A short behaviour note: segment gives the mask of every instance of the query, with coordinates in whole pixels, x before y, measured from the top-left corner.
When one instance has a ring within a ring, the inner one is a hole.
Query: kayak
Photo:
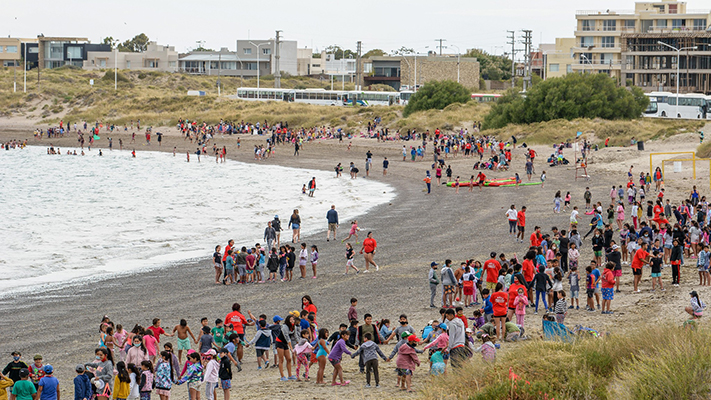
[[[520,183],[519,186],[527,186],[536,185],[540,185],[543,183],[541,182],[527,182],[523,183]],[[516,186],[516,184],[515,183],[511,184],[502,185],[499,187],[509,187]]]
[[[485,180],[484,186],[491,186],[495,187],[507,184],[515,183],[515,178],[496,178],[498,179]],[[463,182],[459,182],[459,187],[479,186],[479,182],[477,181],[474,182],[467,181]],[[454,182],[447,182],[442,184],[448,187],[454,187]]]

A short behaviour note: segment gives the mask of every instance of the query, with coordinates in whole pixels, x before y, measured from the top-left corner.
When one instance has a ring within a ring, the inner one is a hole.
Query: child
[[[34,356],[34,363],[29,366],[30,380],[35,386],[37,389],[40,380],[45,374],[43,367],[44,367],[42,361],[43,359],[41,355],[38,354]]]
[[[415,350],[416,344],[420,339],[415,335],[410,335],[407,339],[407,343],[401,345],[398,351],[398,356],[396,362],[397,371],[398,375],[401,379],[401,390],[407,390],[408,392],[412,392],[411,386],[412,382],[412,376],[416,367],[420,365],[419,359]]]
[[[207,353],[212,347],[213,342],[213,338],[211,334],[210,335],[211,330],[209,326],[202,326],[202,333],[196,341],[196,344],[200,344],[199,351],[202,355],[203,354]]]
[[[50,365],[45,365],[43,368],[45,375],[40,380],[38,386],[38,391],[36,396],[38,399],[49,400],[58,400],[60,396],[59,393],[59,383],[58,379],[53,376],[53,367]]]
[[[348,311],[347,314],[347,318],[349,321],[354,320],[358,320],[358,316],[356,308],[358,301],[356,298],[351,298],[350,301],[351,306],[350,306]]]
[[[205,367],[205,371],[203,381],[205,385],[205,391],[207,400],[215,400],[215,392],[218,386],[219,380],[219,372],[220,366],[217,360],[217,352],[213,349],[209,349],[206,354],[207,358],[207,364]]]
[[[566,295],[565,291],[561,290],[557,292],[558,298],[557,302],[555,304],[556,322],[563,324],[565,317],[567,314],[567,303],[565,299]]]
[[[85,375],[85,370],[83,365],[77,365],[75,369],[77,375],[74,379],[74,400],[92,400],[93,392],[91,387],[91,383],[87,375]],[[2,384],[0,384],[0,390],[5,390],[2,388]]]
[[[528,306],[529,302],[524,289],[520,287],[517,292],[518,294],[514,301],[516,319],[516,323],[521,326],[524,326],[524,322],[526,311],[526,307]]]
[[[431,368],[430,369],[430,373],[435,376],[439,375],[444,374],[446,370],[446,366],[443,355],[441,349],[433,353],[430,357]]]
[[[139,387],[140,397],[141,400],[150,400],[151,393],[153,389],[153,382],[154,378],[153,373],[153,365],[151,361],[141,361],[141,374]]]
[[[193,341],[197,341],[189,327],[188,327],[186,319],[181,319],[179,325],[175,326],[172,332],[173,333],[177,332],[178,359],[181,364],[182,362],[182,354],[183,350],[187,351],[191,349],[190,339],[188,337],[189,334]]]
[[[224,399],[229,400],[230,396],[231,382],[232,377],[231,366],[231,361],[229,355],[229,351],[223,347],[220,351],[220,365],[218,375],[220,379],[222,388],[224,392]]]
[[[342,243],[348,240],[353,236],[355,236],[356,240],[356,244],[359,244],[358,240],[358,236],[357,232],[359,231],[357,220],[354,220],[350,223],[352,224],[349,232],[349,236],[346,238],[342,240]]]
[[[543,189],[546,178],[546,172],[544,171],[542,171],[542,173],[540,177],[541,182],[541,186]]]
[[[595,285],[596,279],[595,275],[593,275],[592,271],[592,267],[589,265],[586,269],[586,286],[587,304],[586,311],[595,311],[593,298],[595,290]]]
[[[12,387],[12,391],[11,392],[13,400],[34,400],[37,392],[36,388],[29,379],[29,372],[27,368],[23,368],[18,371],[18,379]]]
[[[126,369],[126,365],[123,361],[119,361],[116,365],[117,373],[115,377],[114,383],[113,400],[125,400],[129,397],[130,391],[130,384],[131,382],[128,370]],[[76,386],[76,378],[75,380],[75,388]]]
[[[304,376],[306,382],[310,380],[309,376],[310,358],[313,351],[313,346],[309,342],[307,338],[309,334],[309,330],[301,330],[301,337],[298,344],[294,348],[297,358],[297,366],[296,371],[297,381],[301,381],[300,369],[303,366],[305,370]]]
[[[317,275],[316,271],[317,269],[318,257],[319,257],[318,253],[318,249],[316,245],[312,245],[311,248],[311,260],[313,275],[312,279],[316,279]]]
[[[483,315],[481,310],[475,310],[473,313],[473,317],[468,318],[473,321],[473,327],[477,329],[478,329],[485,324],[485,319]]]
[[[332,386],[348,385],[351,381],[344,381],[342,370],[341,361],[343,353],[350,355],[352,354],[346,347],[345,343],[349,338],[351,334],[347,331],[341,331],[340,338],[333,347],[328,355],[328,359],[332,366],[334,367],[332,381]],[[340,383],[335,382],[338,376]]]
[[[354,250],[351,244],[350,243],[346,243],[346,251],[345,256],[347,260],[346,265],[346,270],[344,274],[345,275],[347,274],[350,268],[353,268],[356,272],[357,275],[360,272],[358,268],[355,266],[354,261]]]
[[[709,259],[708,246],[702,243],[701,245],[702,250],[698,253],[697,266],[699,274],[700,283],[698,284],[701,286],[707,286],[711,285],[711,283],[707,277],[709,274]]]
[[[225,279],[223,280],[223,284],[228,285],[234,283],[235,279],[235,268],[234,270],[235,262],[233,253],[233,249],[229,249],[227,253],[227,257],[225,259]]]
[[[269,271],[269,277],[266,282],[276,282],[276,274],[279,269],[279,257],[276,248],[273,247],[270,252],[267,264],[267,268]]]
[[[665,291],[662,284],[661,277],[661,271],[663,263],[663,258],[659,250],[653,250],[653,256],[650,261],[651,271],[652,291],[655,291],[657,282],[662,291]]]
[[[569,309],[573,309],[577,303],[577,310],[579,310],[579,276],[577,270],[577,266],[572,266],[568,277],[570,286],[571,297],[571,301]]]
[[[496,348],[494,342],[496,338],[492,337],[485,333],[481,337],[483,343],[480,347],[475,350],[481,353],[484,361],[493,363],[496,359]]]
[[[366,381],[366,388],[371,388],[371,372],[373,373],[375,380],[376,388],[379,388],[379,378],[378,361],[377,357],[380,356],[383,360],[387,360],[384,354],[373,340],[372,334],[368,332],[363,335],[364,341],[357,351],[352,354],[350,358],[354,358],[359,355],[362,354],[363,361],[365,365]]]
[[[701,318],[703,315],[703,311],[707,305],[699,299],[697,291],[693,291],[689,293],[691,298],[689,307],[688,305],[685,309],[686,312],[691,315],[692,319],[695,320]]]
[[[173,362],[173,355],[167,351],[163,351],[159,354],[161,358],[156,368],[155,377],[155,389],[161,400],[170,400],[170,391],[175,380],[175,376]]]
[[[223,347],[227,343],[225,339],[226,338],[225,334],[225,330],[222,319],[217,318],[215,321],[216,326],[210,330],[213,337],[213,345],[219,349]]]
[[[200,395],[199,386],[203,379],[203,368],[200,362],[200,353],[194,352],[187,356],[188,359],[192,364],[188,367],[186,372],[180,380],[175,384],[180,385],[186,382],[188,383],[189,395],[189,400],[200,400]]]
[[[258,325],[259,327],[251,341],[246,346],[248,347],[254,344],[256,351],[258,366],[258,370],[262,370],[262,360],[265,364],[265,367],[268,366],[268,351],[272,344],[273,338],[271,330],[266,328],[266,320],[259,320]],[[275,323],[282,321],[282,317],[276,316],[272,320]]]
[[[131,400],[136,400],[140,398],[139,388],[138,381],[140,374],[137,366],[133,364],[127,364],[127,370],[129,371],[130,385],[130,389],[128,399]]]
[[[315,348],[317,350],[316,357],[319,367],[317,374],[317,384],[325,384],[324,379],[326,360],[329,354],[329,350],[327,345],[328,331],[326,328],[321,328],[318,333],[318,339],[317,344]],[[340,332],[344,332],[343,330]]]
[[[493,305],[490,300],[490,293],[489,289],[483,289],[482,294],[484,305],[483,311],[484,315],[485,322],[490,322],[493,316]]]
[[[17,351],[13,351],[11,354],[14,360],[7,364],[3,370],[3,374],[8,374],[9,378],[16,382],[20,380],[20,371],[23,369],[29,369],[28,365],[23,361],[21,361],[21,353]],[[29,377],[29,370],[28,375]]]

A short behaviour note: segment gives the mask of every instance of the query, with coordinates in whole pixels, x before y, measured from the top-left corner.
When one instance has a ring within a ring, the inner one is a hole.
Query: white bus
[[[238,88],[236,98],[244,100],[255,101],[281,101],[319,105],[323,105],[340,106],[357,104],[363,106],[385,105],[385,106],[401,104],[400,93],[396,92],[352,91],[335,91],[320,89],[272,89]]]
[[[711,101],[711,97],[700,94],[691,93],[689,94],[679,94],[679,104],[677,108],[677,97],[675,93],[667,92],[652,92],[646,94],[650,102],[647,108],[644,112],[645,117],[669,118],[692,119],[707,119],[708,115],[707,111]]]

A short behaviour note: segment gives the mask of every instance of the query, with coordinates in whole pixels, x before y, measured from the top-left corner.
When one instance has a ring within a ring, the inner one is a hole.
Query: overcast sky
[[[274,37],[276,29],[282,30],[285,40],[297,40],[299,46],[320,49],[332,44],[355,50],[357,40],[363,41],[363,52],[377,48],[389,51],[405,46],[423,52],[437,49],[435,39],[444,38],[449,51],[455,54],[457,45],[462,52],[469,48],[481,48],[491,53],[501,54],[507,47],[506,30],[532,29],[535,47],[542,43],[552,43],[556,37],[573,37],[576,10],[634,9],[634,1],[610,0],[585,1],[581,0],[442,0],[360,0],[356,1],[314,0],[229,1],[141,0],[106,1],[86,0],[38,0],[30,3],[23,1],[5,1],[0,12],[0,34],[16,37],[57,36],[88,37],[94,44],[108,35],[123,41],[143,32],[160,44],[174,45],[180,53],[196,47],[196,41],[204,41],[207,48],[227,47],[234,50],[236,39],[265,39]],[[689,9],[711,8],[711,0],[688,0]]]

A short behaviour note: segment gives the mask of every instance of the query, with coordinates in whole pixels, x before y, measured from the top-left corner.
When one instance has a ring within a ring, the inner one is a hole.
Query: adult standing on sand
[[[371,264],[375,266],[375,270],[378,271],[379,267],[373,260],[375,249],[376,251],[377,244],[376,240],[372,236],[372,231],[368,231],[366,239],[365,238],[363,242],[362,247],[359,254],[364,254],[365,264],[365,269],[364,273],[369,272],[369,265]]]
[[[281,222],[278,215],[275,215],[273,220],[271,223],[272,228],[274,228],[276,234],[276,238],[277,246],[280,246],[280,233],[282,230],[281,226]]]
[[[291,215],[288,227],[292,229],[293,233],[292,238],[292,243],[296,243],[296,242],[301,240],[300,237],[300,231],[301,221],[298,210],[294,208],[293,214]]]
[[[273,225],[271,221],[269,221],[265,229],[264,234],[264,239],[267,243],[267,251],[271,251],[272,248],[277,236],[276,230],[273,227]]]
[[[332,231],[334,240],[336,240],[336,235],[337,229],[339,224],[338,213],[335,209],[335,205],[332,205],[330,210],[327,212],[326,217],[328,223],[327,238],[328,242]]]

